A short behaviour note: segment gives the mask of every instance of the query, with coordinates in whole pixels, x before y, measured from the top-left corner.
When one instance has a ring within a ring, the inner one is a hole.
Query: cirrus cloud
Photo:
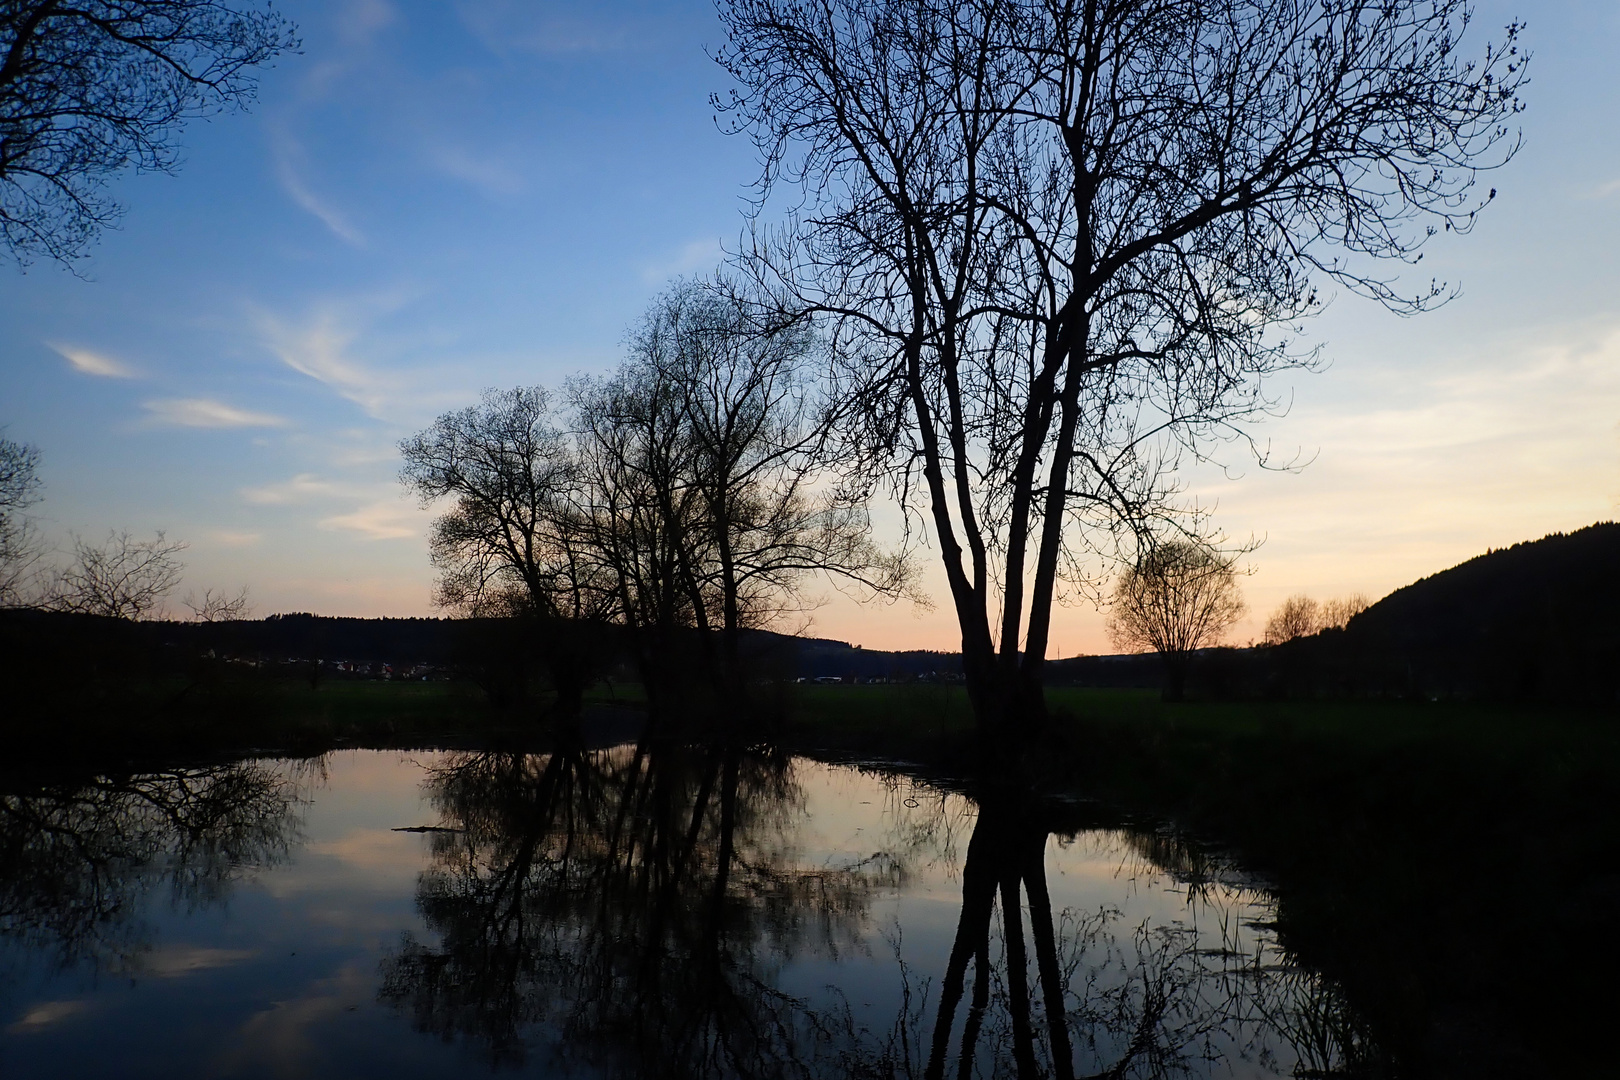
[[[149,400],[142,405],[149,414],[148,423],[155,425],[207,428],[278,427],[289,423],[286,419],[270,414],[240,409],[216,400],[203,398]]]
[[[99,377],[128,379],[137,377],[138,373],[126,364],[107,355],[78,347],[54,343],[47,343],[51,348],[69,362],[73,369],[81,373]]]
[[[387,540],[416,538],[423,532],[422,527],[417,521],[420,512],[396,502],[392,503],[380,501],[367,504],[350,513],[335,515],[322,519],[318,524],[323,529],[355,532],[369,540]]]

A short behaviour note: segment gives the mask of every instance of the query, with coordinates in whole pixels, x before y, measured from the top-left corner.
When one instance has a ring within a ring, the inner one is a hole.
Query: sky
[[[729,85],[708,54],[722,36],[708,0],[587,4],[497,0],[281,0],[305,44],[264,74],[255,107],[188,126],[178,173],[119,177],[112,190],[129,212],[72,273],[47,263],[0,271],[0,426],[43,452],[43,525],[60,542],[122,529],[186,540],[186,590],[248,586],[257,615],[291,610],[361,616],[433,614],[425,536],[429,517],[398,486],[396,442],[487,387],[546,384],[616,364],[627,327],[671,277],[712,269],[739,228],[757,166],[749,143],[719,130],[708,97]],[[1251,613],[1231,634],[1239,644],[1259,636],[1267,615],[1291,594],[1378,596],[1487,550],[1620,516],[1620,80],[1620,4],[1579,0],[1531,4],[1478,3],[1478,41],[1518,16],[1533,57],[1520,156],[1486,181],[1500,192],[1471,235],[1436,241],[1413,284],[1438,275],[1463,291],[1441,311],[1405,319],[1343,294],[1309,327],[1329,365],[1273,384],[1291,408],[1252,433],[1301,468],[1264,470],[1239,446],[1186,479],[1229,537],[1257,541],[1242,582]],[[857,605],[823,583],[806,630],[873,648],[956,648],[960,641],[932,552],[923,552],[936,607]],[[1055,617],[1054,654],[1109,651],[1101,614],[1081,601]]]

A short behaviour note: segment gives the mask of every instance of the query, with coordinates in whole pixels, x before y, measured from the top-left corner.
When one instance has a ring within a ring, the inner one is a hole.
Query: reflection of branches
[[[179,768],[124,777],[98,777],[84,784],[53,784],[0,794],[0,934],[20,939],[28,947],[52,949],[63,966],[84,960],[116,966],[129,962],[140,949],[139,901],[166,881],[174,901],[196,906],[217,902],[242,868],[267,863],[283,856],[296,828],[292,782],[283,773],[257,762],[196,768]]]
[[[560,1063],[656,1075],[791,1075],[805,1071],[796,1047],[816,1041],[816,1020],[775,985],[781,965],[804,950],[836,952],[857,939],[868,894],[895,881],[899,869],[883,855],[845,865],[807,865],[794,850],[792,823],[803,800],[787,761],[726,748],[644,745],[607,751],[468,757],[444,769],[431,781],[435,802],[457,833],[438,835],[433,868],[421,878],[417,903],[443,943],[437,948],[409,938],[386,964],[382,998],[412,1011],[418,1027],[483,1043],[497,1060],[521,1060],[531,1032],[546,1039]]]
[[[963,905],[930,1033],[925,1039],[919,1012],[914,1033],[929,1047],[924,1076],[1086,1077],[1090,1080],[1201,1075],[1239,1059],[1263,1070],[1312,1076],[1342,1075],[1378,1058],[1377,1050],[1334,986],[1285,964],[1253,908],[1269,901],[1214,860],[1173,834],[1153,831],[1094,833],[1127,853],[1121,870],[1151,880],[1169,871],[1185,885],[1191,922],[1124,924],[1120,909],[1053,913],[1044,863],[1049,831],[1037,809],[984,798],[962,868]],[[876,1075],[911,1077],[917,1071],[893,1067],[892,1034],[883,1039],[864,1033],[863,1068],[844,1072],[866,1076],[874,1063],[887,1062]],[[1219,943],[1198,922],[1213,915]]]
[[[1052,817],[1024,799],[962,796],[896,782],[885,797],[886,834],[879,854],[826,866],[803,857],[794,840],[805,799],[789,762],[732,748],[646,744],[607,751],[465,756],[437,772],[430,786],[449,832],[435,834],[435,863],[419,882],[418,902],[437,943],[407,938],[386,964],[382,998],[412,1013],[419,1028],[479,1044],[498,1062],[520,1062],[543,1050],[552,1066],[609,1075],[893,1078],[1006,1076],[1143,1078],[1204,1075],[1222,1063],[1246,1062],[1253,1070],[1326,1076],[1375,1057],[1365,1034],[1333,987],[1284,963],[1266,924],[1265,896],[1173,833],[1114,831],[1065,832],[1063,845],[1097,845],[1120,858],[1120,872],[1148,884],[1171,875],[1186,889],[1188,908],[1171,921],[1127,920],[1121,909],[1057,910],[1046,880]],[[819,1001],[797,999],[780,988],[783,967],[808,952],[837,959],[860,942],[872,891],[899,886],[904,868],[929,861],[959,875],[964,896],[953,943],[938,979],[918,978],[893,934],[900,995],[892,1022],[869,1027],[837,989]]]

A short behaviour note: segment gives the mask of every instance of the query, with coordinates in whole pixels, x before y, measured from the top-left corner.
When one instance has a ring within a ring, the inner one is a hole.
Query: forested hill
[[[1494,641],[1514,641],[1527,648],[1544,642],[1558,648],[1583,647],[1586,642],[1607,641],[1612,647],[1620,638],[1620,523],[1601,522],[1568,534],[1560,533],[1489,552],[1392,592],[1358,616],[1351,624],[1353,633],[1375,635],[1390,644],[1404,648],[1475,647]]]
[[[1603,522],[1566,534],[1560,533],[1487,553],[1398,589],[1352,620],[1342,642],[1355,660],[1381,659],[1384,667],[1404,664],[1423,689],[1434,693],[1497,697],[1573,697],[1613,701],[1620,676],[1620,523]]]

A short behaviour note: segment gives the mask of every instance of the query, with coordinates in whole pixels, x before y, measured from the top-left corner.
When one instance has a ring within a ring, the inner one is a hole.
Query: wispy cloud
[[[149,414],[148,422],[157,425],[205,428],[278,427],[289,423],[286,419],[274,415],[241,409],[216,400],[200,398],[150,400],[142,404]]]
[[[523,180],[518,172],[495,158],[478,155],[460,146],[443,144],[429,147],[429,159],[432,165],[448,176],[466,183],[488,194],[502,196],[517,194],[524,188]]]
[[[398,502],[377,501],[363,506],[351,513],[330,516],[317,523],[324,529],[355,532],[370,540],[412,539],[421,536],[422,527],[418,519],[421,513]]]
[[[329,204],[312,190],[302,175],[307,165],[307,157],[299,143],[282,130],[272,134],[271,147],[277,178],[286,194],[299,206],[317,218],[337,237],[354,247],[361,248],[366,246],[365,237],[341,211]]]
[[[377,34],[398,20],[398,11],[385,0],[348,0],[337,19],[337,27],[341,39],[352,47],[362,47],[370,45]]]
[[[247,547],[256,545],[261,540],[261,533],[252,532],[217,529],[208,531],[207,538],[217,544],[227,547]]]
[[[108,378],[135,378],[139,373],[123,362],[104,354],[77,347],[54,343],[46,343],[67,361],[75,370],[85,374]]]
[[[187,945],[171,945],[154,951],[143,957],[140,967],[147,974],[160,978],[177,978],[197,972],[235,965],[251,959],[258,954],[249,950],[230,950]]]
[[[5,1029],[8,1033],[19,1034],[38,1030],[59,1022],[84,1011],[88,1003],[82,1000],[58,1000],[44,1002],[35,1006],[20,1019]]]
[[[321,479],[313,474],[304,473],[279,483],[241,489],[241,494],[246,502],[261,505],[286,505],[306,502],[317,499],[338,498],[350,495],[353,490],[351,486]]]
[[[302,326],[294,326],[267,314],[260,314],[259,323],[268,348],[292,369],[327,385],[364,408],[369,415],[377,416],[384,402],[385,378],[347,356],[348,349],[357,335],[344,318],[329,310],[319,314]]]

